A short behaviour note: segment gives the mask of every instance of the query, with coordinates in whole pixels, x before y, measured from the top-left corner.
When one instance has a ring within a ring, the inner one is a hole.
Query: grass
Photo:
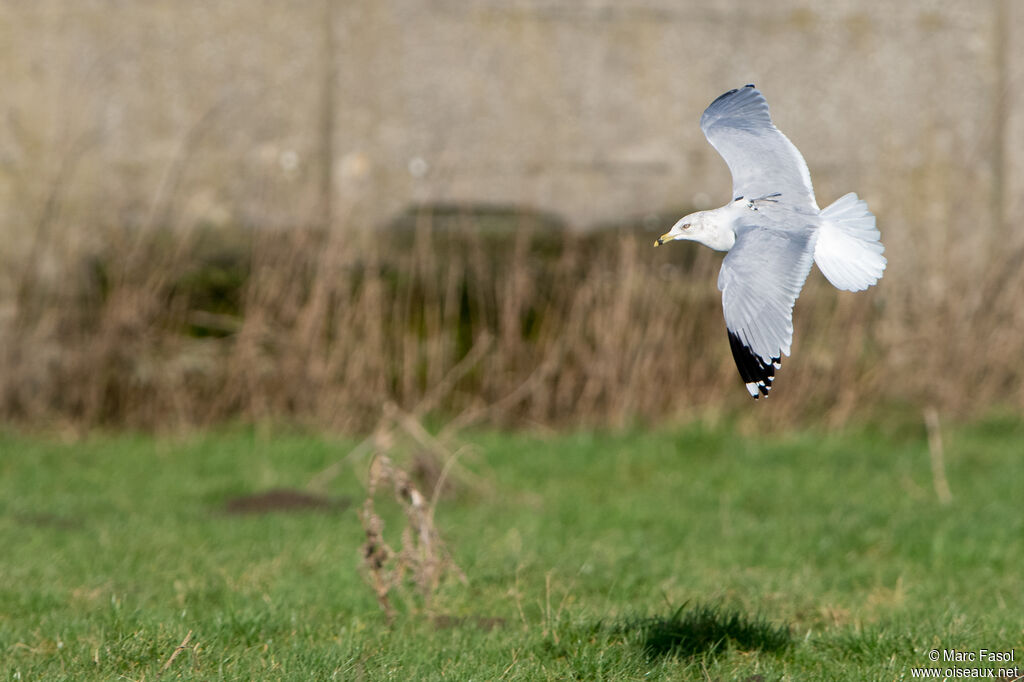
[[[330,504],[306,507],[293,495],[287,511],[238,514],[227,510],[232,498],[274,489],[302,488],[316,473],[345,455],[352,443],[286,431],[239,429],[175,439],[122,435],[67,442],[30,436],[0,435],[0,674],[5,679],[738,679],[906,679],[934,648],[1023,650],[1024,523],[1019,504],[1024,472],[1019,452],[1024,423],[1010,418],[947,430],[944,436],[952,503],[943,507],[933,492],[927,442],[918,428],[849,430],[839,433],[799,432],[767,438],[740,435],[728,424],[656,432],[584,433],[554,436],[481,432],[465,438],[477,448],[466,464],[488,482],[483,488],[455,487],[439,500],[435,521],[469,582],[445,581],[430,601],[411,590],[398,595],[396,619],[389,626],[360,570],[361,530],[356,512],[362,501],[367,462],[360,459],[330,484]],[[398,543],[400,514],[380,500],[388,541]]]

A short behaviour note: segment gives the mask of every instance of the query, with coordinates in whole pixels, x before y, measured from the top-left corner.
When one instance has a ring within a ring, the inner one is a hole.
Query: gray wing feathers
[[[741,196],[750,199],[780,193],[779,202],[798,207],[811,207],[818,210],[808,169],[799,151],[772,123],[767,102],[759,91],[751,84],[724,94],[711,103],[701,117],[701,127],[707,139],[727,163],[733,178],[733,198]]]
[[[723,310],[728,330],[749,350],[768,364],[789,353],[793,330],[792,309],[811,268],[814,253],[813,234],[810,229],[782,231],[763,227],[739,228],[737,241],[725,258],[719,275],[718,286],[723,296]]]

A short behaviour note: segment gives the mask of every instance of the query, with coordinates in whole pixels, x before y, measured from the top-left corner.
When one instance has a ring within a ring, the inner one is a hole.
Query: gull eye
[[[691,224],[687,223],[688,224],[683,224],[681,227],[681,229],[689,229],[691,226]]]

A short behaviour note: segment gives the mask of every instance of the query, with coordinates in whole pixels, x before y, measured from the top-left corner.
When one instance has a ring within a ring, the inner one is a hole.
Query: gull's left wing
[[[751,396],[767,395],[771,388],[775,371],[780,365],[782,355],[789,355],[793,331],[792,310],[813,263],[813,231],[809,226],[796,229],[782,229],[760,225],[738,226],[736,243],[723,260],[717,287],[722,291],[723,309],[731,349],[740,374]]]

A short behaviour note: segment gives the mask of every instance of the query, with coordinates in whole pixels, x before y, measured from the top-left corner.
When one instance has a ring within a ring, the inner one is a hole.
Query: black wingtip
[[[770,358],[767,362],[753,351],[731,330],[727,330],[732,353],[741,377],[754,400],[762,395],[767,397],[774,381],[775,368],[780,364],[781,357]]]
[[[726,92],[719,96],[714,100],[712,102],[709,106],[709,108],[718,102],[738,92],[739,90],[734,88]]]
[[[709,106],[709,108],[720,101],[729,97],[737,93],[742,89],[751,88],[755,88],[754,84],[748,84],[740,88],[735,88],[728,91],[717,97]]]

